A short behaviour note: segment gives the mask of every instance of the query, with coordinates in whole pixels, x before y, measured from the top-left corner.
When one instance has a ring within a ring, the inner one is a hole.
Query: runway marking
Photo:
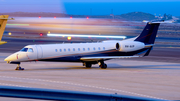
[[[160,98],[156,97],[142,94],[132,92],[121,90],[109,88],[102,87],[96,86],[87,85],[74,83],[66,82],[55,81],[49,80],[38,79],[24,78],[14,77],[4,76],[0,76],[1,77],[8,78],[13,78],[18,79],[22,80],[20,79],[28,80],[39,81],[42,83],[27,82],[26,83],[41,84],[42,85],[51,86],[53,86],[52,85],[44,84],[43,85],[42,80],[44,82],[59,83],[63,84],[76,85],[84,87],[96,88],[101,89],[113,91],[116,91],[130,94],[135,95],[141,96],[145,97],[158,99],[162,100],[166,100],[168,99]],[[0,84],[4,85],[15,86],[22,87],[26,87],[28,86],[23,86],[11,84],[0,83]],[[57,86],[53,85],[55,88],[56,87],[60,87],[62,86]],[[75,88],[70,88],[70,87],[68,88],[73,89]],[[74,90],[78,90],[80,89],[76,89]],[[31,87],[30,87],[28,88],[33,88]]]

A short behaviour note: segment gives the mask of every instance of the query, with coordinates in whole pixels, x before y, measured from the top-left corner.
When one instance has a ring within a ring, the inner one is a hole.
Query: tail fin
[[[5,28],[9,15],[1,15],[0,18],[0,45],[7,43],[5,41],[1,41]]]
[[[156,22],[157,23],[152,23],[148,22],[141,34],[133,41],[138,41],[142,42],[146,44],[154,44],[154,43],[157,33],[160,23]]]

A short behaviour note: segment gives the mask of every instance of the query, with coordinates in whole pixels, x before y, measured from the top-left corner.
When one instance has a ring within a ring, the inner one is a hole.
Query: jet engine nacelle
[[[122,42],[117,42],[116,45],[116,49],[122,52],[129,52],[139,50],[144,48],[145,46],[145,44],[141,42],[133,41],[120,41]]]

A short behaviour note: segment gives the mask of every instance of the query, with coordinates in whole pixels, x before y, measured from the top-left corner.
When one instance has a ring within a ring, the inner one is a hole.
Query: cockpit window
[[[34,49],[30,48],[29,47],[28,52],[33,52],[33,50]]]
[[[26,52],[27,52],[28,48],[24,48],[19,51]]]

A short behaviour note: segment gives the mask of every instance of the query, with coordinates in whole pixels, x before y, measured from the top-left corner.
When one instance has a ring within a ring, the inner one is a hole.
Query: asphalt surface
[[[20,65],[26,70],[22,71],[15,71],[16,65],[12,64],[8,64],[2,60],[12,53],[18,51],[26,45],[31,44],[58,43],[60,41],[42,40],[36,40],[28,39],[30,40],[20,39],[13,39],[5,38],[5,41],[8,41],[8,43],[0,46],[0,85],[26,87],[44,88],[53,89],[70,90],[92,92],[107,93],[128,95],[144,97],[172,100],[179,100],[180,98],[180,53],[179,55],[180,49],[177,44],[176,46],[164,44],[157,44],[151,52],[149,56],[147,57],[128,59],[124,59],[110,60],[105,62],[108,66],[108,68],[104,70],[99,68],[98,65],[93,65],[92,69],[87,69],[82,66],[82,63],[50,62],[25,62]],[[28,101],[27,99],[1,98],[1,100],[5,100],[12,101],[17,100]]]

